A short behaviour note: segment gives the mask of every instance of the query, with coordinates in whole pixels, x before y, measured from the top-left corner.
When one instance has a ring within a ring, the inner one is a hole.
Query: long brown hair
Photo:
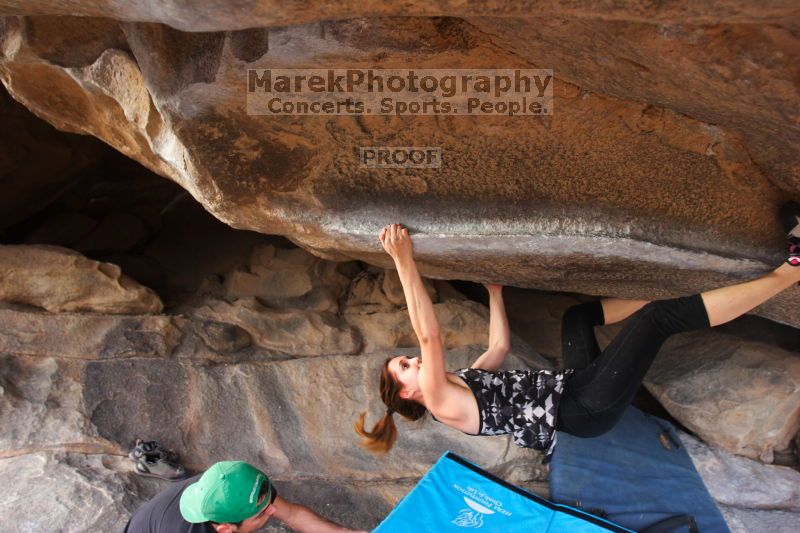
[[[365,430],[365,421],[366,413],[361,413],[359,418],[354,424],[354,429],[363,439],[362,445],[370,451],[377,453],[386,453],[391,449],[397,437],[397,429],[393,419],[393,413],[396,412],[409,420],[419,420],[427,411],[425,406],[413,400],[402,399],[399,395],[401,388],[389,371],[388,365],[393,358],[389,357],[384,363],[380,373],[380,393],[382,401],[387,407],[387,412],[375,425],[371,431]]]

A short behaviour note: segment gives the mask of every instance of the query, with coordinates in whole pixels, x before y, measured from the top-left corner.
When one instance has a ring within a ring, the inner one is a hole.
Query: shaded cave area
[[[90,259],[117,264],[126,275],[155,291],[162,299],[167,310],[193,295],[209,276],[226,271],[239,263],[256,244],[268,242],[284,248],[295,247],[292,243],[281,237],[234,229],[217,220],[177,184],[154,173],[112,149],[106,147],[91,167],[62,186],[63,192],[44,208],[26,218],[2,230],[0,240],[5,244],[41,244],[65,247],[80,252]]]

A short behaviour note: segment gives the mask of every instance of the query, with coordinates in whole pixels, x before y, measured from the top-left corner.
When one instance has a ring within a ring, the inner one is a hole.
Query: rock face
[[[274,310],[260,305],[256,299],[241,299],[233,304],[222,302],[215,302],[197,311],[196,315],[202,318],[233,323],[248,333],[250,338],[259,346],[300,356],[323,355],[333,353],[352,354],[358,352],[361,346],[360,335],[331,313],[318,313],[292,309],[286,310]]]
[[[110,2],[0,0],[0,80],[14,99],[57,128],[81,136],[57,136],[0,93],[0,184],[0,239],[19,231],[25,246],[0,246],[0,482],[15,489],[0,506],[4,521],[16,529],[39,531],[117,531],[134,508],[161,486],[132,476],[124,451],[138,437],[153,438],[180,452],[187,466],[200,470],[214,461],[239,457],[267,469],[283,493],[351,527],[372,528],[446,448],[464,454],[510,481],[542,491],[546,474],[533,451],[516,449],[503,438],[471,438],[428,420],[402,426],[396,452],[384,458],[359,449],[351,422],[365,409],[371,422],[384,412],[376,393],[376,371],[386,356],[417,351],[401,288],[376,237],[380,227],[396,220],[409,226],[453,368],[469,364],[484,349],[488,311],[438,279],[460,279],[548,290],[651,299],[691,293],[757,276],[783,261],[783,242],[774,212],[784,200],[800,198],[800,36],[800,10],[789,0],[761,5],[735,0],[710,3],[508,2],[315,2],[237,2]],[[246,111],[246,68],[326,68],[331,65],[380,68],[551,68],[554,72],[554,115],[542,117],[468,116],[252,116]],[[800,378],[795,353],[704,332],[671,340],[657,360],[647,384],[677,419],[715,446],[767,462],[797,434]],[[735,531],[783,531],[798,518],[794,476],[685,441]],[[548,367],[558,362],[560,314],[574,298],[541,299],[542,308],[520,301],[510,367]],[[30,218],[97,162],[98,145],[93,136],[187,191],[131,179],[116,199],[101,181],[87,198],[71,197],[33,222]],[[366,169],[358,164],[358,147],[439,146],[445,163],[438,169]],[[800,327],[799,288],[792,288],[754,312]],[[45,485],[58,485],[57,501],[45,509],[36,498]],[[189,201],[192,196],[221,222],[250,232],[234,233]],[[762,480],[772,491],[739,482],[740,477]],[[124,208],[104,210],[121,196],[132,199]],[[263,234],[284,236],[310,253]],[[598,333],[602,345],[614,334],[612,327]],[[39,243],[69,246],[87,257]]]
[[[92,311],[104,313],[149,313],[160,312],[163,306],[159,297],[152,291],[124,275],[117,265],[89,260],[79,253],[67,249],[44,245],[20,246],[0,246],[0,301],[36,306],[52,312],[67,311]]]
[[[783,200],[800,195],[798,114],[796,8],[782,2],[762,12],[734,1],[690,9],[589,4],[579,9],[542,2],[535,11],[492,2],[469,14],[461,4],[407,7],[416,17],[379,17],[396,11],[376,5],[327,4],[308,11],[251,4],[233,13],[220,3],[170,4],[158,10],[135,3],[121,15],[115,6],[3,2],[5,13],[110,15],[129,20],[166,22],[191,33],[160,24],[85,17],[7,16],[0,25],[0,77],[14,97],[61,129],[93,135],[185,188],[219,219],[237,228],[284,235],[321,256],[390,266],[374,235],[389,221],[402,221],[414,230],[423,273],[434,278],[457,278],[555,290],[645,298],[684,294],[755,276],[780,263],[783,247],[774,211]],[[474,68],[497,65],[554,68],[555,111],[552,117],[397,116],[267,117],[246,114],[243,71],[248,68],[326,67],[335,64],[357,67]],[[408,169],[376,171],[358,167],[355,148],[376,145],[442,147],[447,163],[437,170]],[[785,323],[800,325],[795,289],[757,312]]]
[[[366,351],[387,350],[397,347],[409,347],[418,345],[409,320],[401,285],[396,272],[371,269],[361,273],[354,281],[350,288],[346,301],[345,320],[354,325],[362,332]],[[434,308],[440,323],[445,325],[443,340],[445,346],[449,349],[482,343],[485,335],[483,324],[487,323],[488,315],[484,306],[468,300],[460,295],[450,295],[440,298],[439,292],[433,283],[426,281],[426,288],[434,304]],[[446,291],[446,283],[439,286]],[[538,364],[543,365],[544,361],[538,360]]]
[[[285,496],[312,506],[327,516],[352,527],[371,527],[378,523],[446,448],[474,459],[507,480],[546,494],[546,471],[535,452],[510,446],[507,438],[471,438],[428,419],[415,423],[401,422],[397,448],[388,456],[374,456],[360,448],[351,423],[365,410],[371,423],[385,412],[376,395],[376,374],[386,355],[417,353],[413,339],[396,273],[351,262],[335,263],[320,259],[300,249],[260,243],[227,272],[209,277],[173,314],[125,315],[65,312],[49,313],[12,305],[0,310],[0,411],[0,477],[16,472],[25,484],[6,505],[13,524],[67,531],[118,529],[130,512],[164,485],[134,477],[125,451],[137,437],[153,438],[178,451],[189,469],[201,470],[217,460],[240,458],[266,468]],[[755,464],[697,444],[692,453],[730,523],[745,530],[756,520],[766,520],[780,531],[796,513],[790,469],[762,471]],[[451,369],[466,366],[480,354],[488,332],[486,308],[465,298],[445,282],[425,280],[440,319]],[[509,310],[531,322],[511,320],[527,339],[539,339],[543,348],[556,356],[559,315],[577,299],[508,291]],[[104,509],[83,515],[80,523],[69,522],[68,514],[81,508],[67,503],[50,513],[18,505],[46,476],[60,480],[65,502],[76,498]],[[667,344],[664,364],[670,369],[685,367],[671,352],[695,354],[703,347],[720,347],[720,352],[690,358],[695,361],[727,360],[725,336],[710,338],[679,337]],[[514,336],[508,368],[552,367],[520,338]],[[745,500],[725,488],[742,476],[763,477],[770,492],[751,491]],[[749,406],[751,419],[764,426],[784,408],[778,399]],[[761,347],[761,372],[769,372],[767,361],[790,356]],[[692,416],[664,401],[677,417],[692,429]],[[707,379],[731,378],[724,364],[708,373]],[[599,331],[602,346],[615,331]],[[728,434],[707,424],[702,431]],[[284,531],[277,524],[268,531]]]
[[[772,463],[774,451],[786,450],[800,427],[800,359],[795,352],[789,352],[761,343],[746,341],[711,331],[685,334],[671,338],[661,350],[646,378],[646,386],[670,413],[706,441],[734,453]]]
[[[733,533],[768,531],[778,533],[789,533],[796,530],[796,525],[800,519],[800,473],[790,468],[766,465],[711,448],[683,432],[680,437],[710,493],[717,502]]]
[[[335,356],[274,362],[210,366],[191,361],[94,361],[81,365],[83,374],[83,398],[86,415],[102,437],[114,442],[132,442],[138,434],[158,435],[158,440],[179,450],[189,466],[197,468],[224,457],[235,457],[264,465],[279,479],[330,479],[384,481],[422,475],[447,447],[495,467],[516,460],[533,461],[534,453],[507,447],[506,439],[468,438],[430,420],[415,424],[400,423],[400,437],[395,457],[401,457],[404,451],[416,450],[412,459],[399,461],[373,456],[359,447],[352,425],[358,411],[368,410],[373,421],[386,410],[376,398],[376,377],[383,358],[369,355],[364,357]],[[454,365],[463,366],[480,352],[462,350],[451,354]],[[236,435],[237,439],[225,439],[221,435]],[[172,422],[164,425],[164,417]]]
[[[155,483],[145,481],[134,474],[120,472],[121,459],[114,457],[103,458],[78,454],[62,453],[37,453],[28,455],[0,459],[0,482],[5,487],[15,487],[0,503],[0,510],[4,518],[5,526],[18,531],[44,531],[72,533],[94,531],[121,531],[128,519],[130,513],[158,489]]]
[[[0,309],[0,319],[4,326],[0,336],[0,353],[22,353],[39,357],[54,356],[71,359],[85,359],[93,354],[105,360],[123,357],[169,357],[184,336],[179,325],[186,321],[163,315],[120,317],[78,313],[36,313],[11,309]],[[222,345],[225,337],[235,338],[241,336],[235,326],[221,324],[215,327],[213,321],[198,324],[198,333],[205,339],[214,339]],[[64,331],[68,331],[70,335],[64,335]]]
[[[353,354],[361,352],[362,340],[360,333],[348,325],[339,315],[339,299],[350,283],[350,279],[339,271],[353,269],[354,265],[342,265],[320,260],[302,249],[296,248],[287,249],[265,244],[254,248],[246,264],[226,274],[217,285],[205,284],[209,296],[186,312],[199,319],[231,323],[245,331],[257,346],[298,356],[310,356],[332,354]]]
[[[395,274],[350,263],[331,263],[301,250],[260,243],[231,270],[208,280],[175,314],[117,316],[97,313],[46,313],[17,305],[0,309],[0,416],[4,430],[0,438],[0,478],[16,472],[26,485],[2,508],[15,526],[57,531],[116,530],[134,508],[160,488],[157,482],[144,483],[133,475],[124,454],[136,438],[154,439],[179,452],[186,466],[199,471],[218,460],[239,458],[266,469],[284,495],[316,507],[319,512],[353,527],[373,527],[447,448],[477,460],[510,481],[541,491],[547,473],[537,453],[511,446],[506,438],[473,438],[426,419],[412,424],[401,421],[397,448],[388,456],[374,456],[360,447],[352,425],[360,412],[367,411],[370,423],[386,411],[377,396],[377,373],[387,354],[417,353],[418,349],[398,347],[398,332],[411,330]],[[481,352],[488,336],[487,309],[466,299],[444,283],[427,283],[440,311],[451,368],[468,366]],[[62,482],[64,505],[50,513],[20,505],[47,475]],[[550,365],[517,338],[509,365]],[[73,524],[67,514],[83,509],[68,503],[73,497],[98,507]],[[31,264],[31,275],[42,270]],[[98,285],[97,291],[114,289]]]

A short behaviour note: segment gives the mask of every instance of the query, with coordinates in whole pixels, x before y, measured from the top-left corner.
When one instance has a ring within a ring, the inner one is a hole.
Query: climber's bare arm
[[[426,387],[435,396],[440,390],[448,389],[444,361],[444,355],[439,322],[435,314],[432,302],[424,286],[413,257],[413,245],[407,229],[398,224],[393,224],[382,229],[379,236],[382,246],[393,259],[402,285],[412,326],[420,344],[422,358],[425,363],[425,371],[420,376],[420,385],[427,397]]]
[[[472,368],[478,368],[491,371],[496,371],[501,367],[510,349],[510,332],[502,294],[502,285],[486,284],[486,288],[489,293],[490,320],[489,329],[489,342],[487,350],[473,363]]]

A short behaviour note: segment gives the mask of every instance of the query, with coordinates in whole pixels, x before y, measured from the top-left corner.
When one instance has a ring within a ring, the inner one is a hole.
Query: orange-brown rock
[[[323,4],[314,15],[255,7],[220,17],[216,30],[279,22],[296,15],[306,24],[239,31],[183,32],[165,25],[104,19],[37,16],[4,17],[0,30],[0,77],[14,97],[61,129],[94,135],[186,188],[213,214],[234,227],[284,235],[321,256],[390,265],[375,237],[381,225],[398,220],[414,230],[423,274],[436,278],[460,278],[555,290],[649,298],[689,293],[752,277],[780,263],[784,250],[774,211],[782,201],[798,195],[797,71],[800,46],[791,30],[799,15],[790,4],[778,2],[762,12],[738,2],[689,9],[659,8],[648,18],[643,6],[566,8],[546,2],[511,8],[499,3],[474,10],[475,19],[452,5],[441,10],[452,18],[380,17],[352,19],[354,6]],[[554,114],[548,117],[356,116],[313,117],[248,115],[245,108],[244,69],[278,67],[326,67],[332,65],[359,67],[469,68],[501,66],[553,68],[556,76]],[[358,166],[357,147],[375,145],[441,146],[445,164],[439,169],[368,170]],[[186,29],[207,13],[217,13],[221,5],[213,2],[192,8],[142,15],[134,6],[125,19],[160,20]],[[789,324],[800,324],[800,313],[789,295],[764,306],[757,312]],[[44,2],[29,5],[31,13],[60,13],[64,7]],[[392,14],[391,9],[358,5],[362,15]],[[102,3],[74,9],[91,16]],[[6,2],[8,12],[24,13],[26,7]],[[337,19],[310,23],[313,16]]]
[[[531,453],[509,448],[503,439],[473,439],[435,424],[403,424],[396,453],[409,459],[387,463],[360,450],[350,426],[356,412],[368,408],[370,422],[384,412],[375,398],[375,374],[384,356],[414,342],[396,275],[360,266],[391,267],[375,236],[382,225],[399,220],[411,229],[425,283],[437,304],[453,366],[467,365],[479,352],[486,327],[486,310],[459,297],[439,279],[459,278],[551,290],[649,299],[694,292],[753,277],[782,262],[784,244],[774,213],[783,200],[800,198],[800,10],[794,0],[632,3],[539,1],[339,2],[220,1],[0,0],[0,79],[12,97],[60,130],[93,136],[183,187],[218,219],[234,227],[285,236],[332,264],[297,250],[260,246],[232,272],[221,268],[250,238],[207,252],[182,253],[187,242],[225,240],[227,236],[204,226],[190,240],[159,235],[146,247],[169,273],[181,316],[106,316],[90,313],[47,313],[13,306],[0,312],[0,417],[3,423],[0,480],[29,479],[15,494],[25,497],[53,478],[85,507],[14,509],[11,522],[45,530],[63,529],[73,511],[85,514],[74,528],[117,530],[134,503],[127,491],[143,495],[117,459],[98,462],[95,454],[121,455],[134,438],[147,435],[181,451],[191,467],[236,456],[264,466],[302,502],[325,500],[336,518],[355,527],[373,526],[445,448],[460,450],[514,482],[543,480]],[[554,114],[546,117],[408,116],[256,116],[247,114],[245,72],[248,68],[326,68],[330,66],[392,68],[553,68]],[[788,369],[779,382],[788,391],[795,376],[790,356],[776,350],[739,351],[713,336],[695,344],[673,339],[676,347],[649,378],[651,387],[673,413],[709,441],[766,461],[797,429],[795,397],[736,395],[727,385],[742,374],[759,375],[761,391],[772,366]],[[0,131],[0,229],[36,212],[93,159],[80,142],[54,140],[17,126]],[[95,262],[70,286],[73,269],[34,269],[19,259],[0,275],[0,298],[53,310],[111,311],[84,294],[108,268]],[[153,229],[126,215],[126,239],[115,240],[113,218],[55,215],[41,232],[87,251],[105,251],[112,242],[129,269]],[[445,163],[438,169],[364,169],[355,156],[360,146],[438,146]],[[718,363],[719,371],[699,379],[723,391],[724,406],[686,391],[699,370],[684,360],[696,352]],[[755,311],[786,324],[800,325],[797,287]],[[541,318],[553,324],[541,344],[557,356],[559,312],[547,307],[515,323],[525,326]],[[781,532],[789,521],[780,511],[770,515],[770,529]],[[713,425],[739,413],[744,421],[736,431]],[[163,209],[173,219],[187,215],[178,198]],[[514,367],[536,355],[529,348],[515,351]],[[774,434],[766,441],[757,432],[761,418]],[[91,506],[113,508],[94,516],[81,511]],[[59,343],[59,330],[75,332],[77,337]],[[781,509],[795,511],[791,495],[781,500]],[[737,509],[731,523],[750,524]],[[126,285],[114,268],[110,280]],[[717,417],[696,414],[707,406]]]

